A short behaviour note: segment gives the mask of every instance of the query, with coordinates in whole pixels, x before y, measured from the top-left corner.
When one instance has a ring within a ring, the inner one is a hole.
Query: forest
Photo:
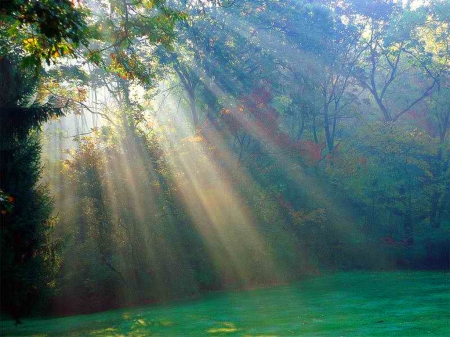
[[[0,10],[0,336],[188,336],[211,335],[262,336],[444,336],[450,332],[450,4],[448,0],[2,0]]]

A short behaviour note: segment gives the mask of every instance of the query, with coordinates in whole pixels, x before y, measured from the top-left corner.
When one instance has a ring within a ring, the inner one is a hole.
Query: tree
[[[0,275],[1,301],[1,310],[7,310],[18,324],[22,315],[31,312],[39,302],[43,303],[52,284],[57,260],[55,243],[51,241],[50,235],[54,221],[51,216],[51,198],[46,187],[39,183],[41,172],[40,157],[41,149],[38,128],[51,118],[62,115],[62,110],[53,108],[54,101],[51,97],[41,100],[36,95],[41,70],[41,62],[45,61],[49,64],[63,55],[74,55],[76,48],[83,44],[87,44],[87,27],[84,20],[86,13],[77,8],[76,4],[68,0],[56,1],[34,1],[8,0],[1,2],[0,65],[0,190],[7,194],[12,205],[1,214],[1,271]]]
[[[0,60],[0,82],[2,86],[0,96],[0,124],[1,128],[0,145],[0,190],[8,194],[13,206],[10,211],[1,214],[1,233],[0,242],[2,262],[0,276],[1,300],[1,309],[8,311],[18,324],[22,315],[30,312],[39,301],[45,300],[45,293],[51,286],[56,261],[55,246],[50,239],[53,220],[51,216],[51,200],[47,188],[39,183],[41,173],[40,158],[41,149],[39,140],[38,127],[45,121],[54,116],[60,115],[62,111],[51,108],[50,104],[42,104],[33,100],[33,95],[36,89],[37,77],[33,71],[18,70],[18,59],[12,56],[8,58],[4,57]]]
[[[427,159],[430,169],[429,182],[431,191],[430,196],[431,203],[430,212],[430,223],[433,228],[439,228],[450,201],[449,186],[450,188],[450,155],[449,133],[450,127],[450,90],[448,80],[447,83],[441,85],[439,89],[428,99],[421,112],[415,112],[411,114],[416,123],[433,139],[433,146]],[[429,114],[425,113],[426,108]]]
[[[88,29],[85,21],[87,12],[81,9],[79,1],[63,0],[58,1],[50,0],[33,1],[29,0],[6,0],[1,2],[0,7],[2,26],[0,37],[0,55],[6,55],[20,47],[20,53],[23,57],[21,63],[26,66],[39,67],[43,59],[48,63],[64,55],[75,55],[77,47],[88,44]]]
[[[368,90],[382,114],[383,118],[386,122],[394,122],[412,109],[430,95],[438,85],[442,75],[448,68],[448,64],[440,64],[433,62],[433,54],[428,52],[426,47],[427,43],[422,34],[429,29],[439,31],[434,22],[439,21],[439,17],[427,12],[426,8],[422,7],[413,12],[403,9],[390,3],[391,8],[388,15],[383,15],[381,19],[369,17],[368,26],[364,28],[368,31],[368,37],[361,40],[364,52],[354,72],[356,77],[364,88]]]

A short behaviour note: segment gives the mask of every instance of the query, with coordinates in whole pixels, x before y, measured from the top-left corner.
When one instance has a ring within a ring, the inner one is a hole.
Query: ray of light
[[[209,246],[213,259],[221,262],[223,269],[223,263],[230,259],[235,271],[241,279],[245,280],[248,276],[250,268],[246,259],[254,260],[255,258],[267,255],[269,251],[266,246],[263,239],[254,227],[249,210],[245,208],[245,203],[233,189],[230,176],[224,176],[224,171],[219,168],[215,162],[208,157],[208,151],[201,139],[192,141],[184,140],[184,148],[187,149],[188,155],[176,152],[172,154],[172,166],[182,171],[183,175],[178,177],[179,190],[186,205],[199,231],[203,235]],[[172,143],[180,143],[177,134],[167,135]],[[264,263],[266,268],[274,270],[273,262],[268,258]],[[187,127],[185,123],[177,128]],[[253,257],[245,250],[250,250]],[[218,240],[222,248],[218,248]],[[226,255],[222,255],[224,250]]]

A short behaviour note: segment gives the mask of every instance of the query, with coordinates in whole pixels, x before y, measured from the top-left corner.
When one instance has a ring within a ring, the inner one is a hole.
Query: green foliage
[[[19,69],[17,63],[20,62],[16,57],[4,55],[0,60],[0,105],[2,109],[2,115],[0,119],[0,128],[2,131],[2,147],[8,146],[8,142],[13,141],[19,137],[25,136],[29,133],[30,129],[37,128],[45,122],[54,117],[62,115],[62,110],[54,107],[51,101],[44,104],[37,102],[35,96],[38,84],[38,78],[32,69]]]
[[[2,112],[0,118],[1,133],[0,138],[0,188],[2,192],[1,237],[1,256],[2,260],[0,285],[2,294],[1,309],[7,311],[19,322],[20,317],[33,311],[38,304],[42,306],[49,297],[49,292],[53,286],[54,274],[58,259],[55,252],[57,244],[50,239],[54,222],[52,216],[51,198],[46,186],[40,184],[41,169],[40,160],[41,148],[37,129],[45,121],[61,112],[39,104],[33,100],[37,79],[32,70],[19,72],[17,57],[4,57],[0,60],[1,66],[1,79],[0,108]],[[7,197],[8,203],[3,199]]]
[[[7,311],[16,319],[25,314],[29,314],[38,304],[43,305],[49,297],[47,293],[51,289],[57,260],[55,253],[56,246],[50,239],[54,221],[51,217],[51,198],[46,187],[38,184],[41,170],[39,162],[40,156],[40,145],[36,135],[30,135],[13,142],[14,149],[1,149],[1,161],[0,172],[2,176],[0,184],[2,190],[7,191],[10,196],[10,200],[13,205],[9,212],[1,212],[1,255],[2,259],[0,284],[2,293],[1,309]]]
[[[77,1],[64,0],[60,1],[43,0],[39,1],[21,0],[9,0],[1,2],[1,12],[2,24],[8,29],[2,29],[0,51],[1,56],[7,55],[19,46],[23,67],[29,67],[40,66],[41,61],[45,60],[47,64],[64,55],[75,55],[76,49],[83,45],[87,45],[89,34],[85,20],[87,12],[80,8]]]
[[[199,288],[205,289],[212,288],[217,281],[209,261],[201,258],[206,254],[199,237],[195,232],[176,193],[176,189],[158,144],[151,135],[146,136],[135,130],[129,129],[118,134],[113,129],[94,136],[79,139],[78,148],[70,152],[70,158],[64,162],[63,171],[67,178],[64,187],[74,195],[72,207],[64,210],[60,215],[61,227],[59,235],[67,241],[62,256],[64,262],[60,271],[59,292],[54,305],[62,312],[90,312],[127,304],[139,304],[179,297],[199,292]],[[125,159],[129,165],[126,169],[120,164]],[[168,247],[166,242],[171,242],[172,246]]]

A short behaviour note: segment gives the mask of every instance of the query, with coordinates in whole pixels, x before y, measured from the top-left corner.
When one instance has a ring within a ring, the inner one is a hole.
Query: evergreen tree
[[[18,60],[12,57],[3,57],[0,61],[0,189],[10,203],[10,207],[3,209],[0,215],[0,251],[1,255],[0,286],[1,292],[0,309],[7,312],[16,320],[16,324],[20,324],[20,317],[28,313],[44,298],[44,294],[49,288],[53,273],[55,259],[54,246],[51,242],[49,236],[51,229],[51,200],[47,188],[39,182],[41,174],[40,156],[41,148],[38,132],[38,127],[52,116],[61,114],[61,111],[50,108],[50,101],[43,105],[36,102],[34,95],[36,91],[37,77],[35,72],[17,68]]]

